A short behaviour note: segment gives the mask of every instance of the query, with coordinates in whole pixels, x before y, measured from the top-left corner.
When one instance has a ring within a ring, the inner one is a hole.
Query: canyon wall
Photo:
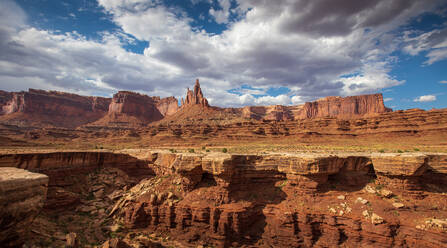
[[[125,91],[121,91],[115,94],[111,100],[110,98],[83,96],[61,92],[30,89],[28,92],[12,92],[0,91],[0,121],[11,124],[34,126],[38,127],[45,126],[51,126],[73,128],[83,125],[92,123],[95,125],[108,125],[112,126],[116,124],[123,126],[130,126],[141,125],[160,120],[165,116],[169,116],[175,113],[179,110],[177,99],[173,97],[162,98],[158,97],[151,97],[133,92]]]
[[[384,106],[384,103],[382,94],[372,94],[370,95],[364,95],[344,97],[337,97],[333,96],[322,98],[312,102],[307,102],[303,105],[291,106],[271,105],[273,106],[248,106],[241,109],[240,108],[241,116],[248,119],[281,121],[290,120],[294,120],[311,119],[332,117],[342,119],[350,119],[369,116],[372,116],[392,111],[392,110]]]
[[[13,98],[13,93],[11,92],[4,91],[0,90],[0,115],[4,114],[3,110],[3,106],[5,106],[10,100],[11,102],[12,96]]]
[[[223,144],[233,141],[238,143],[245,142],[259,142],[269,141],[273,143],[284,140],[290,140],[290,142],[313,142],[318,141],[327,143],[331,142],[340,142],[340,138],[363,141],[372,138],[371,142],[379,143],[401,140],[405,143],[420,140],[421,144],[439,145],[446,143],[442,140],[447,138],[447,109],[443,109],[426,111],[418,109],[389,112],[378,115],[368,116],[351,119],[325,118],[288,121],[261,121],[241,120],[237,122],[220,123],[206,122],[193,123],[193,121],[181,123],[155,124],[145,127],[142,136],[155,142],[158,137],[173,137],[172,142],[178,142],[174,137],[181,137],[191,144],[205,140],[212,143]]]
[[[344,97],[326,97],[313,102],[308,102],[304,104],[303,110],[297,118],[302,119],[314,118],[329,117],[350,118],[354,117],[365,116],[383,113],[392,111],[390,109],[385,107],[382,94],[373,94],[369,95],[364,95]]]
[[[39,213],[44,205],[46,199],[48,180],[48,176],[42,174],[34,173],[21,169],[9,167],[0,167],[0,246],[5,247],[20,247],[21,243],[27,239],[29,232],[29,228],[34,219]]]
[[[48,114],[59,115],[63,114],[66,116],[75,116],[84,115],[88,112],[96,112],[103,113],[107,111],[110,100],[111,99],[99,97],[87,97],[63,92],[29,89],[29,92],[13,92],[11,100],[2,106],[2,114],[9,114],[17,112],[31,113]]]
[[[4,121],[14,123],[28,123],[32,125],[49,125],[67,127],[74,127],[94,121],[102,117],[107,111],[111,99],[99,97],[88,97],[62,92],[30,89],[28,92],[12,92],[9,100],[3,103],[1,113]]]
[[[166,116],[170,116],[176,113],[179,109],[178,102],[177,98],[173,97],[159,98],[161,97],[153,97],[153,98],[156,102],[156,104],[157,108],[164,117]]]
[[[0,168],[5,167],[14,167],[27,170],[33,172],[44,174],[49,177],[48,187],[48,199],[46,203],[46,208],[52,208],[73,207],[80,202],[80,198],[79,193],[83,190],[83,186],[82,182],[86,180],[87,174],[105,168],[115,168],[122,171],[136,182],[144,178],[150,177],[154,175],[152,168],[148,167],[148,161],[141,160],[126,154],[118,154],[106,152],[54,152],[52,153],[5,154],[0,154]]]
[[[12,207],[15,197],[27,193],[23,203],[38,199],[38,203],[32,206],[42,206],[41,196],[35,198],[30,192],[40,192],[48,182],[48,199],[45,203],[44,211],[52,211],[48,218],[57,213],[61,215],[55,221],[64,216],[79,212],[79,218],[85,218],[98,227],[111,216],[116,223],[123,223],[126,227],[120,231],[162,235],[186,247],[206,246],[225,247],[440,247],[447,247],[447,155],[416,153],[408,154],[354,153],[336,154],[314,153],[233,154],[221,153],[182,153],[155,151],[148,153],[139,151],[141,159],[125,154],[82,152],[67,152],[40,154],[6,154],[0,156],[0,171],[15,169],[4,166],[24,168],[46,174],[50,178],[41,175],[35,186],[28,184],[34,180],[19,181],[24,183],[2,184],[4,173],[0,173],[0,190],[11,193],[11,185],[23,187],[3,202]],[[83,237],[95,236],[98,230],[80,226],[75,230],[92,232]],[[90,211],[101,218],[97,224],[91,221]],[[117,169],[125,173],[112,175],[109,169]],[[105,242],[105,237],[100,234],[95,240]],[[44,220],[39,219],[37,225],[46,225]],[[20,226],[16,231],[25,231],[26,227]],[[21,216],[14,216],[13,220],[21,220]]]
[[[161,120],[163,117],[156,105],[156,103],[153,98],[146,95],[128,91],[120,91],[114,95],[111,102],[109,106],[107,115],[100,120],[94,124],[106,125],[104,126],[117,124],[127,126],[137,125],[141,125],[149,123],[155,121]]]
[[[446,174],[447,155],[432,155],[418,154],[402,156],[398,154],[382,155],[354,154],[350,155],[308,154],[282,154],[270,155],[186,154],[158,153],[154,166],[157,170],[157,177],[143,181],[127,192],[116,204],[118,220],[123,218],[128,228],[146,229],[151,232],[169,233],[172,237],[186,245],[211,245],[219,247],[415,247],[447,247],[447,214],[445,193],[447,180]],[[431,177],[435,172],[440,180],[429,182],[422,179],[426,176]],[[405,161],[414,161],[410,171],[405,167]],[[434,201],[438,207],[433,209]]]
[[[373,116],[392,111],[384,106],[382,94],[365,95],[346,97],[328,97],[312,102],[308,102],[303,105],[291,106],[274,105],[270,106],[249,106],[241,108],[219,108],[210,106],[201,89],[198,79],[193,90],[187,90],[186,99],[182,98],[180,108],[175,97],[162,98],[149,96],[129,91],[121,91],[115,94],[112,99],[97,97],[88,97],[62,92],[37,90],[31,89],[27,92],[10,92],[0,91],[0,121],[9,124],[35,126],[41,127],[43,125],[72,128],[84,125],[118,128],[131,128],[140,127],[166,118],[168,122],[180,123],[187,119],[225,119],[229,121],[240,119],[275,121],[285,121],[328,118],[350,119]]]

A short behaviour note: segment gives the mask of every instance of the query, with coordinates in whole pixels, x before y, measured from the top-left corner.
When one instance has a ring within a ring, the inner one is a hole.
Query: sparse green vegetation
[[[191,148],[187,150],[189,151],[187,152],[191,153],[195,153],[195,150]]]
[[[420,149],[418,148],[414,148],[414,151],[420,151]]]
[[[202,146],[202,150],[205,150],[207,148],[204,146]]]
[[[206,152],[210,152],[210,150],[208,149],[206,149]]]
[[[399,149],[398,151],[397,149],[397,153],[403,153],[403,151]]]
[[[223,148],[222,151],[223,153],[227,153],[228,152],[227,148]]]
[[[278,185],[280,188],[285,187],[283,186],[287,185],[288,181],[287,179],[285,180]]]
[[[384,153],[385,151],[385,149],[381,149],[377,151],[380,153]]]
[[[168,150],[172,153],[176,153],[176,150],[171,148],[171,149]]]

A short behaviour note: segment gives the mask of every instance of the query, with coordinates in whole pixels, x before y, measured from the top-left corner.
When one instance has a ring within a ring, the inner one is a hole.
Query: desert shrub
[[[420,149],[418,148],[414,148],[414,151],[420,151]]]
[[[222,151],[223,153],[227,153],[228,152],[227,148],[223,148]]]
[[[172,153],[175,153],[176,151],[176,150],[171,148],[171,149],[168,150]]]
[[[202,146],[202,150],[205,150],[207,148],[204,146]]]
[[[208,149],[206,149],[206,152],[210,152],[210,150]]]
[[[378,150],[379,153],[384,153],[386,151],[383,149]]]
[[[287,182],[289,181],[285,180],[279,184],[280,189],[281,188],[285,186],[286,184],[287,186]]]
[[[399,150],[396,151],[399,153],[403,153],[403,151],[399,149]]]
[[[188,152],[191,153],[195,153],[195,150],[191,148],[192,149],[188,149]]]

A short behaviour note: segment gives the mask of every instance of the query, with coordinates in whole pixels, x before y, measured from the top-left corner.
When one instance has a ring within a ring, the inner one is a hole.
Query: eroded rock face
[[[13,96],[13,93],[5,91],[0,90],[0,115],[5,114],[5,110],[3,110],[3,107],[9,102],[10,102]]]
[[[262,120],[278,121],[293,120],[294,116],[291,110],[293,107],[278,105],[274,105],[270,106],[249,106],[242,108],[242,117],[249,119]]]
[[[251,119],[277,121],[296,120],[322,118],[333,117],[343,119],[349,119],[376,115],[378,114],[393,111],[390,109],[385,107],[382,94],[372,94],[370,95],[364,95],[344,97],[336,97],[334,96],[323,98],[313,102],[306,102],[304,105],[290,106],[275,105],[271,106],[249,106],[245,107],[240,110],[242,117]]]
[[[368,95],[351,96],[343,98],[341,97],[328,97],[320,99],[314,102],[308,102],[304,104],[303,110],[298,117],[298,119],[306,119],[327,117],[351,118],[355,117],[372,115],[391,111],[391,109],[385,107],[382,94],[374,94]]]
[[[163,118],[163,116],[160,112],[156,106],[156,102],[151,97],[137,93],[133,92],[125,91],[120,91],[114,95],[108,111],[108,115],[120,115],[122,114],[135,117],[147,123],[159,120]]]
[[[94,97],[87,97],[63,92],[29,89],[29,92],[12,92],[10,97],[2,98],[10,100],[3,104],[1,114],[6,115],[17,113],[10,121],[23,122],[28,122],[32,124],[47,124],[57,126],[70,127],[74,127],[94,121],[102,117],[107,111],[108,106],[110,102],[110,98]]]
[[[393,190],[402,191],[417,198],[424,198],[426,195],[425,191],[443,192],[447,191],[447,155],[406,154],[373,154],[372,159],[377,173],[378,179],[381,183],[388,186]]]
[[[358,247],[376,246],[443,247],[447,241],[444,230],[432,229],[428,232],[418,229],[413,221],[425,223],[423,217],[414,215],[410,219],[403,207],[395,208],[396,199],[392,200],[395,188],[381,188],[381,177],[390,178],[408,175],[399,156],[393,161],[391,157],[386,157],[386,163],[394,163],[394,174],[390,174],[388,168],[375,157],[371,158],[367,155],[282,154],[264,155],[192,154],[158,153],[154,164],[158,177],[144,181],[130,190],[117,204],[121,210],[120,217],[129,228],[143,228],[152,232],[170,233],[177,240],[190,245],[204,243],[224,247],[244,246],[249,247],[335,247],[339,246]],[[445,155],[414,155],[402,160],[432,164],[418,177],[422,177],[430,170],[445,176]],[[374,168],[374,160],[379,165]],[[377,177],[378,182],[371,183]]]
[[[204,98],[200,85],[199,81],[197,78],[193,91],[189,90],[189,87],[187,90],[187,94],[185,99],[182,98],[181,104],[182,103],[181,107],[184,107],[198,105],[205,107],[209,107],[208,102],[206,98]]]
[[[156,102],[157,109],[158,109],[163,116],[169,116],[175,114],[179,109],[178,102],[177,98],[173,97],[168,97],[160,99],[159,97],[153,97],[153,98]]]
[[[73,207],[80,202],[80,197],[79,193],[83,190],[83,185],[81,182],[86,180],[86,174],[105,168],[117,168],[123,171],[137,182],[143,178],[154,176],[153,170],[147,166],[148,162],[125,154],[119,154],[104,152],[54,152],[56,153],[16,154],[6,154],[0,155],[0,168],[5,167],[15,167],[47,175],[49,179],[48,199],[44,208],[57,209],[68,207]]]
[[[30,172],[26,170],[10,167],[0,167],[0,245],[3,247],[16,247],[22,242],[26,240],[30,225],[33,220],[41,210],[44,204],[46,198],[48,181],[48,176],[42,174]]]

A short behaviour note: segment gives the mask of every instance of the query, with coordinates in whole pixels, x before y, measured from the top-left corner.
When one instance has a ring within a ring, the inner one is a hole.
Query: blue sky
[[[313,1],[295,0],[262,1],[248,0],[83,0],[76,1],[52,0],[2,0],[0,14],[0,90],[16,91],[36,88],[66,91],[86,95],[110,96],[118,90],[132,90],[151,95],[183,97],[186,87],[192,87],[196,77],[200,79],[204,93],[212,105],[233,106],[281,104],[286,105],[299,104],[329,95],[354,95],[382,92],[386,101],[386,105],[395,109],[422,108],[447,108],[447,4],[443,1],[415,1],[397,0],[345,1],[317,0]]]

